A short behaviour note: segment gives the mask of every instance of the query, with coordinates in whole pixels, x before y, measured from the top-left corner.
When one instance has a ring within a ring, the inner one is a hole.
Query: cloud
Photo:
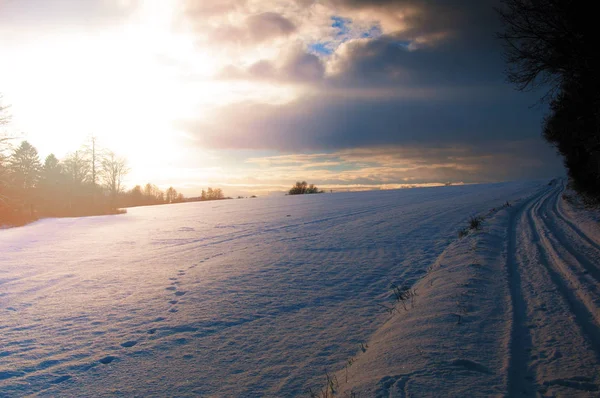
[[[250,171],[256,176],[253,183],[263,183],[270,181],[282,183],[310,178],[310,182],[323,186],[369,186],[374,187],[398,184],[436,184],[448,182],[456,183],[491,182],[519,178],[525,179],[555,176],[563,172],[560,166],[550,168],[546,165],[555,158],[555,154],[547,148],[540,152],[534,139],[515,142],[501,141],[492,145],[478,146],[473,145],[428,147],[396,146],[348,149],[326,153],[294,154],[255,158],[246,161],[251,165]],[[538,156],[532,157],[529,152],[538,148]]]
[[[313,96],[306,96],[285,104],[273,105],[250,102],[232,104],[215,112],[211,120],[202,122],[192,120],[184,121],[180,127],[197,138],[203,147],[226,148],[291,151],[300,150],[336,149],[369,146],[416,143],[423,145],[442,143],[486,142],[502,139],[518,139],[539,137],[539,126],[543,112],[527,107],[534,100],[530,97],[513,97],[510,91],[497,89],[493,97],[487,89],[479,90],[435,91],[430,95],[420,97],[413,95],[401,96],[386,96],[329,95],[318,93]]]
[[[481,54],[488,56],[476,57],[469,53],[450,45],[443,48],[431,48],[409,49],[410,45],[388,35],[377,39],[364,39],[347,42],[340,47],[328,64],[332,83],[345,86],[385,86],[392,84],[405,87],[444,86],[457,86],[478,85],[486,83],[501,83],[504,78],[502,73],[503,67],[500,53]]]
[[[229,53],[230,63],[219,76],[226,79],[235,78],[293,81],[310,85],[327,75],[325,87],[387,87],[391,85],[417,87],[436,85],[457,86],[504,82],[500,44],[493,38],[498,22],[492,7],[498,1],[486,0],[475,3],[464,0],[457,0],[450,3],[428,0],[364,1],[353,0],[291,1],[264,0],[255,2],[230,1],[219,7],[200,6],[204,13],[192,12],[187,15],[205,35],[205,40],[237,46]],[[208,22],[216,9],[222,12],[212,24]],[[303,49],[295,52],[296,59],[290,59],[289,47]],[[277,11],[264,11],[268,6]],[[265,41],[279,40],[266,45]]]
[[[246,21],[251,39],[257,42],[260,42],[269,39],[273,37],[286,36],[294,32],[296,29],[295,25],[289,20],[277,13],[271,12],[262,13],[250,16]]]
[[[258,61],[245,68],[238,67],[231,65],[224,68],[220,73],[219,77],[223,79],[233,79],[258,80],[288,82],[313,83],[322,80],[325,74],[325,66],[322,60],[315,55],[307,52],[298,46],[292,46],[292,49],[285,53],[278,61],[262,60]]]
[[[183,0],[181,6],[182,13],[193,19],[204,19],[228,14],[234,11],[245,7],[247,0],[231,0],[209,1]]]
[[[427,182],[442,177],[449,179],[459,173],[473,181],[487,173],[490,180],[523,174],[509,163],[525,165],[539,174],[545,165],[554,170],[560,169],[560,163],[538,136],[544,109],[531,107],[537,100],[536,96],[515,93],[505,84],[500,44],[493,35],[501,27],[493,9],[498,0],[440,2],[432,0],[297,0],[293,1],[261,0],[239,4],[225,13],[227,19],[238,21],[248,37],[253,34],[245,18],[270,11],[290,21],[294,28],[282,33],[278,28],[263,36],[284,39],[267,44],[253,42],[237,48],[241,55],[219,74],[219,79],[259,82],[266,87],[298,87],[292,99],[273,104],[244,99],[220,108],[203,120],[182,120],[179,127],[197,138],[199,146],[222,149],[276,151],[284,153],[353,151],[390,146],[396,148],[461,147],[475,154],[477,148],[485,148],[485,153],[474,164],[465,156],[442,162],[421,154],[425,162],[418,167],[410,166],[410,172]],[[399,174],[398,165],[389,166],[378,163],[368,168],[360,168],[360,183],[389,183],[395,179],[409,177]],[[349,162],[347,158],[334,159],[326,158],[312,161],[325,166],[327,162]],[[346,177],[355,172],[346,169]],[[495,170],[485,171],[486,164]],[[518,156],[511,158],[510,149]]]
[[[130,17],[140,5],[140,0],[90,0],[86,1],[76,0],[20,0],[18,1],[5,1],[0,4],[0,26],[15,29],[22,29],[59,28],[86,27],[110,24],[114,24]]]
[[[286,165],[280,159],[268,158],[274,173],[284,173],[287,179],[301,178],[302,173],[321,177],[318,181],[329,184],[388,184],[411,181],[425,182],[493,180],[511,178],[527,173],[541,175],[545,164],[551,171],[559,163],[538,136],[544,109],[529,109],[537,97],[513,92],[504,82],[500,44],[493,37],[500,25],[492,9],[500,0],[226,0],[216,1],[178,0],[172,25],[170,13],[164,13],[166,32],[154,28],[164,26],[150,18],[140,48],[163,60],[158,75],[168,69],[159,80],[149,73],[140,87],[149,90],[175,82],[182,91],[168,90],[159,98],[178,99],[186,110],[173,116],[188,119],[175,121],[177,128],[206,149],[267,151],[298,156],[303,152],[328,155],[300,161],[298,157]],[[138,5],[136,1],[110,0],[25,0],[9,2],[0,15],[0,25],[10,29],[12,19],[25,28],[38,22],[51,25],[116,23],[130,17]],[[271,171],[266,170],[257,174],[268,176]],[[260,163],[250,163],[262,170]]]
[[[265,12],[246,17],[243,23],[236,24],[226,23],[221,23],[217,26],[211,29],[204,27],[204,30],[208,32],[207,34],[209,41],[224,44],[240,44],[253,45],[277,38],[283,38],[293,33],[297,29],[292,22],[281,15],[273,12]]]

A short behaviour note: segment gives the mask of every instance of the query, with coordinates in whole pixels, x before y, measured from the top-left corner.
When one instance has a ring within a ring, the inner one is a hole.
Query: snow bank
[[[511,310],[510,289],[507,279],[507,233],[509,229],[510,213],[516,211],[515,206],[496,211],[484,223],[483,229],[449,245],[423,278],[413,286],[416,294],[414,306],[409,305],[406,311],[400,303],[386,322],[368,341],[366,351],[348,362],[344,368],[336,373],[334,386],[339,396],[382,397],[429,396],[501,396],[507,389],[506,373],[510,340]],[[386,306],[395,300],[391,294]]]

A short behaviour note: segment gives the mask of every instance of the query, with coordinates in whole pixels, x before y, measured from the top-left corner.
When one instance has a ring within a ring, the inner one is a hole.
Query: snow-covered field
[[[440,396],[535,393],[535,388],[543,394],[597,394],[600,349],[598,276],[599,243],[596,224],[559,200],[562,187],[545,181],[355,193],[346,193],[209,202],[129,209],[126,215],[72,219],[46,219],[25,227],[0,231],[0,396],[287,396],[304,395],[323,386],[326,372],[337,379],[335,388],[340,396],[404,396],[408,394]],[[390,283],[417,285],[414,307],[388,314],[379,304],[391,305]],[[482,231],[457,241],[457,233],[471,215],[489,214]],[[513,207],[487,213],[507,201],[514,202]]]
[[[358,356],[352,366],[337,374],[339,394],[386,397],[425,396],[598,397],[600,392],[600,230],[593,213],[572,207],[560,198],[564,188],[560,182],[489,214],[482,230],[450,245],[414,287],[419,293],[416,305],[391,317],[371,336],[367,352]]]

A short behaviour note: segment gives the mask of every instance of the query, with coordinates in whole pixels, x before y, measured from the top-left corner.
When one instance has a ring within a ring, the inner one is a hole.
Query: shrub
[[[482,226],[483,221],[483,217],[471,216],[468,222],[470,231],[471,230],[480,230]]]
[[[319,193],[323,193],[323,191],[318,189],[314,184],[312,184],[308,185],[306,181],[301,181],[303,182],[298,181],[289,191],[288,193],[289,195],[310,194]]]

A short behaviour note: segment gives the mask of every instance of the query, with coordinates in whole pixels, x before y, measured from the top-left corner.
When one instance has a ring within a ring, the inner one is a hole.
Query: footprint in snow
[[[50,382],[52,384],[58,384],[68,380],[72,378],[72,376],[68,375],[63,375]]]
[[[175,291],[176,289],[176,287],[174,286],[170,286],[164,289],[170,291]]]
[[[133,341],[127,341],[121,344],[121,346],[127,348],[135,346],[138,342],[139,341],[135,341],[131,340]]]
[[[178,311],[178,309],[174,308],[170,308],[168,312],[173,313],[177,313]]]
[[[462,367],[468,370],[473,371],[479,372],[487,374],[493,374],[493,372],[483,365],[477,362],[471,360],[465,359],[456,359],[450,362],[450,365],[458,367]]]
[[[109,364],[115,360],[117,359],[117,357],[109,355],[99,360],[100,363],[105,364]]]
[[[177,297],[185,295],[188,292],[184,291],[176,291],[175,294],[174,292],[175,296],[179,296]]]
[[[170,304],[174,305],[178,303],[178,301],[176,300],[173,300],[169,301],[169,303]]]

